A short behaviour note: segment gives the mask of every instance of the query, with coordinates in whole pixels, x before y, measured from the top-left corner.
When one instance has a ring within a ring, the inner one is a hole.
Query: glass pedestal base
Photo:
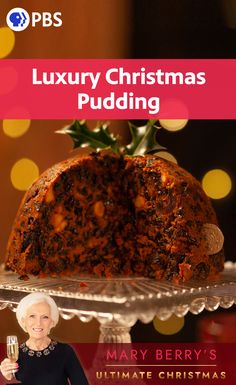
[[[157,281],[146,278],[127,278],[97,279],[89,277],[51,278],[40,279],[33,277],[26,281],[19,280],[17,274],[2,270],[0,274],[0,310],[7,307],[14,310],[20,300],[28,293],[38,291],[44,292],[54,298],[59,308],[61,316],[65,319],[70,319],[76,315],[83,323],[95,318],[100,322],[100,335],[99,342],[130,342],[130,328],[139,320],[145,323],[151,322],[155,316],[162,320],[168,319],[172,314],[181,317],[189,313],[198,314],[204,310],[214,311],[220,306],[227,309],[236,303],[236,263],[226,262],[224,271],[217,280],[209,282],[190,282],[178,285],[163,281]]]

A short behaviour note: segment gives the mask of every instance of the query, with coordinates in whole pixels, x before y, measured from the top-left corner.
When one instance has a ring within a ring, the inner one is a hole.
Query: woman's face
[[[49,334],[50,330],[54,324],[53,319],[52,321],[50,307],[46,302],[40,302],[42,303],[38,303],[31,306],[27,309],[26,315],[23,319],[24,324],[27,332],[31,338],[37,339],[41,339],[45,337]]]

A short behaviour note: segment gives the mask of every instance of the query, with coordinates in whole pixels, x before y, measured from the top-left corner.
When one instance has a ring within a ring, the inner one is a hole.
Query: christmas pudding
[[[32,274],[39,277],[72,275],[106,277],[122,277],[141,276],[158,279],[165,279],[177,282],[191,279],[204,280],[216,276],[223,268],[224,258],[223,249],[223,236],[217,225],[216,215],[208,198],[203,191],[199,182],[189,173],[177,165],[152,154],[145,154],[147,147],[150,151],[161,149],[155,139],[156,129],[152,122],[148,122],[146,128],[131,126],[132,144],[119,149],[116,138],[110,135],[106,126],[101,126],[95,131],[89,131],[85,122],[74,121],[73,125],[63,130],[73,137],[75,147],[87,145],[102,149],[110,149],[68,159],[46,170],[26,193],[18,211],[8,242],[6,260],[6,268],[18,273],[22,278]]]

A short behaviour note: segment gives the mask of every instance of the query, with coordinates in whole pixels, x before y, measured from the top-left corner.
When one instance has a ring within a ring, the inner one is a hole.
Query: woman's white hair
[[[24,331],[26,331],[23,319],[26,315],[28,308],[38,303],[46,303],[49,305],[50,309],[51,317],[54,323],[54,327],[58,323],[59,317],[59,311],[57,306],[54,300],[49,296],[43,293],[37,292],[28,295],[23,298],[22,298],[17,307],[16,312],[16,317],[19,324]]]

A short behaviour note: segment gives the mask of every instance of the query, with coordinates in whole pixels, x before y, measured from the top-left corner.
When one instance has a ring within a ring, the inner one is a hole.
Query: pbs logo
[[[30,17],[27,11],[22,8],[15,8],[11,10],[10,10],[7,15],[6,20],[8,27],[14,31],[21,31],[25,30],[28,26],[30,22]]]
[[[14,31],[19,32],[25,30],[29,25],[31,19],[31,26],[35,28],[37,24],[43,27],[59,27],[62,25],[61,14],[60,12],[56,12],[52,14],[49,12],[32,12],[30,17],[29,13],[25,9],[17,7],[10,10],[6,16],[6,20],[8,27]]]

